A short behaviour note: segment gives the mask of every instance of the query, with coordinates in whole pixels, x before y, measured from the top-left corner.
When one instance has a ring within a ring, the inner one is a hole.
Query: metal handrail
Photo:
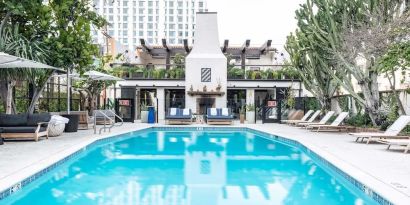
[[[118,118],[121,122],[121,124],[117,126],[122,126],[124,122],[123,119],[112,110],[106,110],[104,111],[108,111],[112,113],[113,115],[114,113],[114,116]],[[114,124],[115,126],[115,123]]]
[[[105,133],[106,131],[106,119],[107,119],[112,122],[113,120],[103,112],[100,110],[94,110],[94,134],[96,134],[96,129],[97,123],[96,125],[97,120],[96,115],[97,112],[101,114],[102,114],[102,115],[104,118],[104,123],[102,128],[100,128],[99,133],[100,135],[103,128]],[[111,127],[109,127],[109,132],[111,131]]]
[[[111,132],[111,128],[112,128],[116,125],[115,118],[114,119],[114,120],[105,113],[107,111],[111,113],[121,121],[121,124],[117,126],[122,126],[124,122],[122,118],[115,113],[114,111],[110,110],[95,110],[94,113],[94,134],[96,134],[96,123],[97,119],[96,117],[96,113],[100,113],[104,118],[104,122],[103,127],[100,128],[99,133],[100,135],[103,128],[105,133],[106,131],[106,119],[107,119],[111,122],[111,126],[109,127],[108,128],[109,132]]]

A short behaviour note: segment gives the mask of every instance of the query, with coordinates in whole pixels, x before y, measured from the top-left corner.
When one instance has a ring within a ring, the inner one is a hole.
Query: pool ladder
[[[123,119],[114,112],[115,111],[109,110],[95,110],[94,113],[94,126],[93,124],[94,134],[98,133],[97,132],[97,114],[98,112],[100,118],[102,116],[104,120],[103,127],[102,126],[99,130],[99,133],[100,135],[103,129],[105,133],[107,128],[109,132],[111,132],[111,128],[115,127],[113,126],[118,126],[118,127],[123,125]],[[119,125],[115,125],[117,124],[115,121],[116,117],[117,118],[120,120],[120,124]],[[107,113],[107,112],[112,114],[113,116],[114,114],[114,120],[113,118],[108,116]],[[109,127],[106,126],[108,121],[110,125]]]

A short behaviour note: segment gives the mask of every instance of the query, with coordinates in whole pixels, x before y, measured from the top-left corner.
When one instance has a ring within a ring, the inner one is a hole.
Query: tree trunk
[[[371,83],[363,82],[360,86],[363,94],[364,96],[365,102],[364,106],[365,108],[365,112],[368,113],[373,125],[376,126],[377,126],[377,122],[379,115],[379,103],[378,94],[376,95],[372,95],[377,91],[378,93],[378,90],[371,90],[371,85],[368,85]],[[377,84],[377,81],[373,83]]]
[[[333,112],[334,110],[336,114],[337,114],[341,112],[342,112],[342,110],[340,106],[339,102],[337,98],[331,98],[331,109]]]
[[[351,104],[349,108],[351,113],[354,115],[356,115],[358,112],[356,104],[356,100],[352,97],[349,97],[350,101]]]
[[[14,110],[12,105],[13,97],[13,88],[15,84],[15,81],[8,81],[7,84],[7,89],[6,106],[6,114],[15,114],[15,108]]]
[[[396,81],[395,73],[392,69],[391,75],[392,76],[388,75],[387,76],[390,86],[391,90],[395,98],[400,111],[402,115],[406,115],[406,112],[401,101],[399,93],[396,89],[395,87]]]
[[[34,90],[33,97],[30,103],[30,105],[27,111],[28,113],[32,114],[34,112],[36,104],[38,101],[42,93],[48,82],[52,77],[54,72],[50,74],[50,75],[47,79],[41,86],[42,87],[37,87],[37,86],[34,82],[33,84],[34,88],[32,89]]]

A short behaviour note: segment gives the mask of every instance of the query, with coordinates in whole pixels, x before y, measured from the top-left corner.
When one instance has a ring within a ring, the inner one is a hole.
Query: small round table
[[[198,124],[204,124],[204,115],[202,114],[194,114],[192,115],[195,119],[195,122]]]

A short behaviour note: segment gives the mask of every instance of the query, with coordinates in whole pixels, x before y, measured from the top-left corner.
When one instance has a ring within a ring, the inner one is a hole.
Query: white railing
[[[94,126],[93,124],[94,134],[96,134],[97,130],[97,114],[99,114],[98,117],[103,117],[103,127],[100,128],[99,133],[100,135],[103,129],[104,131],[105,133],[106,131],[107,127],[109,132],[111,132],[111,127],[112,129],[115,125],[116,126],[115,118],[118,118],[121,122],[118,126],[122,126],[123,124],[123,119],[114,112],[115,111],[109,110],[95,110],[93,114],[94,120]],[[108,112],[114,115],[114,119],[106,114]],[[107,126],[107,122],[109,122],[110,126],[108,127]]]

